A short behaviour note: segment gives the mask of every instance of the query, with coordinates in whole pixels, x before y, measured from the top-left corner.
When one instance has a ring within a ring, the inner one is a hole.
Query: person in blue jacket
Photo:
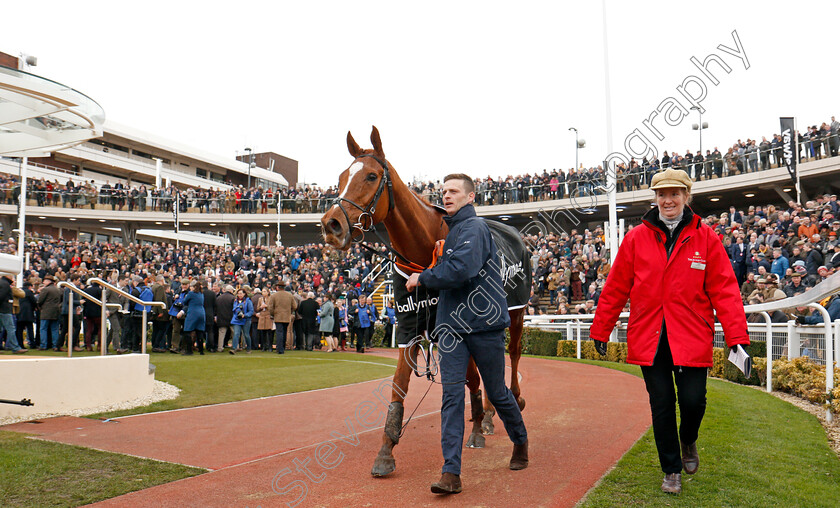
[[[252,344],[252,340],[250,336],[251,318],[254,314],[254,309],[252,301],[248,298],[244,289],[239,289],[236,294],[236,298],[233,303],[231,324],[233,331],[232,346],[229,353],[234,355],[239,346],[239,337],[243,334],[247,353],[251,353]]]
[[[832,324],[835,320],[840,319],[840,295],[833,295],[827,305],[823,303],[828,313]],[[822,313],[813,309],[811,314],[807,316],[797,316],[796,320],[800,324],[814,325],[823,323],[823,317]]]
[[[360,330],[359,335],[356,340],[356,351],[364,354],[366,343],[369,347],[371,341],[373,329],[373,323],[376,319],[375,312],[372,305],[367,305],[367,299],[363,296],[359,298],[359,303],[354,309],[356,325]]]
[[[172,331],[169,349],[170,353],[178,353],[181,345],[181,337],[186,311],[178,317],[180,312],[184,310],[183,301],[188,293],[188,289],[189,279],[182,279],[177,286],[177,292],[173,289],[174,298],[172,304],[169,308],[168,313],[171,317]]]
[[[205,323],[204,298],[201,285],[198,281],[194,280],[189,283],[190,290],[183,299],[183,308],[185,311],[185,318],[183,326],[183,331],[186,337],[182,336],[182,354],[187,355],[192,355],[193,344],[197,342],[200,355],[204,355],[203,336],[197,336],[200,331],[202,335],[205,331]]]
[[[396,323],[396,310],[394,306],[394,300],[390,299],[383,310],[381,316],[385,326],[384,337],[382,343],[382,347],[386,347],[390,346],[393,333],[393,327]]]
[[[505,384],[505,330],[510,323],[500,272],[496,246],[486,222],[476,215],[472,202],[475,198],[474,181],[466,174],[452,174],[445,177],[442,196],[447,215],[444,219],[449,228],[442,253],[434,267],[409,277],[405,287],[411,292],[419,285],[439,291],[436,324],[431,336],[438,342],[443,393],[441,416],[441,443],[444,460],[441,479],[430,487],[433,493],[448,494],[461,492],[461,457],[464,429],[464,387],[469,358],[473,358],[480,372],[487,396],[496,409],[514,446],[509,466],[513,470],[525,469],[528,464],[528,439],[520,409],[512,393]]]

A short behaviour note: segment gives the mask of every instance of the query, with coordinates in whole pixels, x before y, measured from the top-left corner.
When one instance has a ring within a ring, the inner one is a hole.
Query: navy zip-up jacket
[[[504,329],[510,325],[505,292],[501,277],[497,248],[485,221],[477,216],[472,204],[467,204],[452,216],[443,217],[449,227],[442,254],[434,267],[423,271],[419,277],[419,283],[427,288],[440,291],[434,336],[438,338],[444,329],[460,334]]]

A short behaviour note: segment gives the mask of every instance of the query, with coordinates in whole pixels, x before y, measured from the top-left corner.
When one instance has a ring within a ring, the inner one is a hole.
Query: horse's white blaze
[[[364,165],[362,162],[357,161],[352,164],[349,168],[349,173],[346,184],[344,189],[341,193],[339,197],[343,199],[346,195],[348,189],[352,180],[356,173],[362,169]]]

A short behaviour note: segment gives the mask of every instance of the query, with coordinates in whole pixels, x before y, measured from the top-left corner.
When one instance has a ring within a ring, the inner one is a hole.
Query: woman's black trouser
[[[674,365],[667,337],[667,332],[664,324],[653,366],[642,366],[642,371],[649,396],[655,440],[662,470],[665,474],[680,473],[682,469],[680,442],[690,444],[696,442],[706,405],[706,389],[707,367],[687,367]],[[676,420],[676,403],[678,399],[680,410],[680,424],[678,432]],[[675,393],[674,381],[677,388]]]

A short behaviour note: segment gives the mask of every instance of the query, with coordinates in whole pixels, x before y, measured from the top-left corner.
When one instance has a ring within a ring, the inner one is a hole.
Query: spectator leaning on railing
[[[182,202],[182,211],[198,211],[204,213],[276,213],[279,208],[282,213],[323,213],[339,192],[334,186],[324,189],[309,185],[301,185],[297,188],[271,188],[234,186],[228,190],[190,187],[178,190],[174,186],[150,190],[142,184],[127,185],[119,181],[112,186],[108,180],[98,190],[94,182],[76,177],[64,182],[29,179],[27,195],[39,206],[92,207],[110,205],[112,210],[171,211],[177,196]],[[770,169],[784,166],[783,140],[778,133],[769,138],[740,140],[720,151],[717,146],[703,154],[687,150],[684,155],[666,150],[661,157],[635,159],[616,165],[617,187],[618,192],[639,190],[649,185],[654,173],[665,168],[681,169],[696,181]],[[605,174],[602,167],[555,169],[538,172],[476,179],[476,206],[510,204],[557,199],[576,194],[604,192]],[[799,134],[798,154],[800,161],[836,156],[840,145],[840,123],[832,116],[830,121],[808,127]],[[412,188],[432,203],[440,203],[441,182],[413,182]],[[17,201],[16,180],[13,175],[0,175],[0,201],[10,204]]]

